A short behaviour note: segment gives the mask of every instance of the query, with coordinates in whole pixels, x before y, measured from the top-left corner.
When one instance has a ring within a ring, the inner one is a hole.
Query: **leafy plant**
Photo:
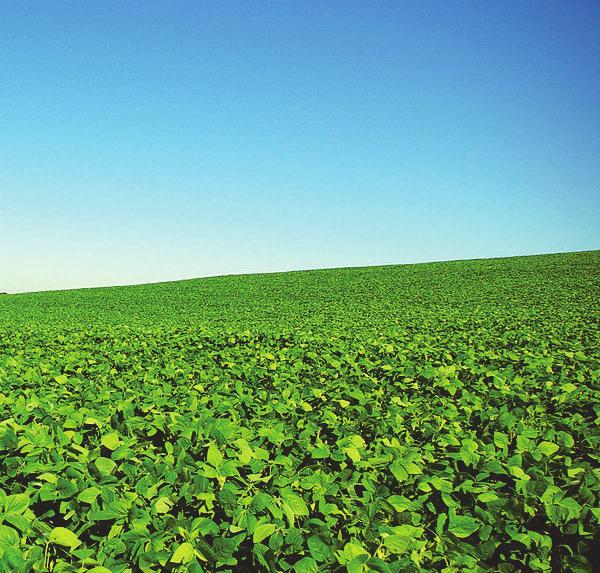
[[[599,251],[551,256],[217,278],[130,287],[3,296],[0,302],[0,572],[122,573],[254,571],[303,573],[326,572],[593,572],[600,539],[599,322]]]

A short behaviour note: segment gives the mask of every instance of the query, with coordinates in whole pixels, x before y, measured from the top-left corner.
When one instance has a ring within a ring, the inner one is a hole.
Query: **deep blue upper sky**
[[[554,2],[147,2],[5,2],[0,7],[0,292],[140,282],[227,273],[481,257],[600,248],[600,2]]]

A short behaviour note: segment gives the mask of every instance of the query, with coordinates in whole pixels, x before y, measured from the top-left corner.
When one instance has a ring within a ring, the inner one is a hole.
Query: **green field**
[[[210,278],[159,284],[0,296],[0,572],[290,571],[298,573],[546,571],[585,572],[599,569],[600,521],[600,251],[542,256]]]

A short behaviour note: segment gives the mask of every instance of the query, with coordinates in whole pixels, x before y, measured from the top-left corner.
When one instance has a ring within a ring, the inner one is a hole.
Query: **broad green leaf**
[[[509,438],[506,434],[501,432],[495,431],[494,434],[494,443],[496,446],[501,448],[506,447],[509,445]]]
[[[302,559],[294,564],[294,573],[319,573],[319,568],[316,562],[313,558],[309,557],[303,557]]]
[[[558,451],[559,447],[557,444],[547,441],[543,441],[537,446],[537,450],[541,453],[546,456],[551,456]]]
[[[302,497],[292,492],[282,491],[281,496],[282,500],[288,505],[296,516],[304,516],[309,514],[308,508],[305,502]]]
[[[214,467],[217,468],[220,466],[223,460],[223,456],[221,452],[218,447],[213,444],[211,444],[208,449],[207,458],[207,462]]]
[[[357,462],[361,460],[361,456],[360,452],[356,447],[352,446],[349,447],[345,448],[344,447],[344,451],[349,458],[354,462]]]
[[[497,500],[499,499],[498,495],[494,492],[486,492],[479,494],[477,497],[478,501],[485,503]]]
[[[90,504],[94,502],[100,494],[101,490],[96,487],[89,487],[82,491],[77,497],[79,501]]]
[[[459,538],[464,538],[468,537],[477,531],[480,527],[481,523],[478,519],[467,516],[460,516],[449,514],[449,521],[448,530],[454,535]]]
[[[358,556],[368,556],[369,555],[365,548],[360,545],[356,543],[349,542],[345,544],[343,552],[351,559],[352,559]]]
[[[365,563],[369,558],[369,554],[360,554],[349,561],[346,566],[347,573],[363,573],[365,570]]]
[[[259,543],[268,537],[273,534],[276,529],[276,525],[271,523],[264,523],[266,524],[257,525],[254,530],[253,535],[253,543]]]
[[[311,457],[315,459],[323,459],[328,458],[331,454],[329,447],[325,446],[321,446],[317,448],[316,448],[311,451]]]
[[[53,474],[48,472],[44,472],[38,476],[38,479],[41,480],[54,484],[56,484],[59,478],[60,477],[55,474]]]
[[[180,545],[177,548],[174,552],[170,560],[173,563],[189,563],[193,559],[194,555],[194,548],[192,544],[188,542],[185,542]]]
[[[101,440],[102,445],[108,449],[112,451],[118,448],[121,443],[119,436],[116,432],[112,432],[103,436]]]
[[[170,498],[166,496],[160,496],[154,503],[154,508],[157,513],[162,514],[168,513],[174,504]]]
[[[390,535],[383,539],[384,546],[392,553],[398,555],[405,553],[408,549],[412,541],[411,537],[400,535]]]
[[[13,545],[18,546],[20,539],[18,532],[10,526],[0,524],[0,549],[2,544]]]
[[[408,479],[408,473],[401,462],[397,461],[390,466],[390,470],[398,482],[402,483]]]
[[[512,475],[518,479],[526,480],[530,480],[530,476],[521,468],[517,466],[511,466],[510,465],[509,470]]]
[[[387,500],[392,506],[396,511],[400,513],[406,510],[411,506],[412,502],[407,498],[403,496],[399,495],[391,495]]]
[[[76,549],[81,543],[77,535],[68,529],[61,527],[55,527],[50,533],[48,540],[51,543],[65,547],[67,547],[71,550]]]
[[[104,457],[98,457],[94,462],[96,467],[101,474],[105,476],[111,475],[117,465],[112,459]]]
[[[321,562],[326,560],[330,555],[332,551],[330,547],[317,535],[312,535],[307,539],[307,544],[310,551],[311,555],[316,561]]]
[[[9,495],[4,499],[4,509],[6,513],[21,514],[25,512],[29,505],[30,499],[28,494],[15,494]]]

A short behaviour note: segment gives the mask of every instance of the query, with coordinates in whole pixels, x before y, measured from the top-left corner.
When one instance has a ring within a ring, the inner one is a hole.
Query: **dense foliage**
[[[142,286],[5,296],[0,298],[0,572],[111,572],[289,571],[296,573],[547,571],[588,572],[597,567],[600,542],[599,319],[600,251],[586,253],[404,266],[226,277]]]

